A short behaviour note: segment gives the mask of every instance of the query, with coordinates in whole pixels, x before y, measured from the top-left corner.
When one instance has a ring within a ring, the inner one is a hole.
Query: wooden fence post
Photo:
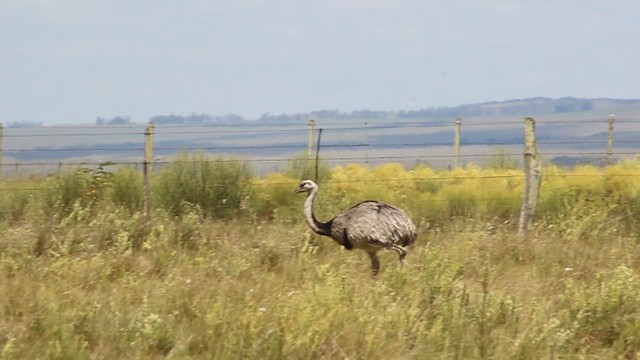
[[[153,156],[153,141],[154,127],[153,123],[149,122],[145,129],[144,136],[145,134],[144,158],[143,163],[144,199],[143,197],[142,225],[145,231],[148,232],[149,226],[149,205],[150,199],[149,178],[152,170]]]
[[[4,129],[3,123],[0,122],[0,177],[2,176],[3,168],[3,127]]]
[[[314,138],[314,134],[315,120],[311,119],[310,119],[308,124],[309,126],[309,134],[308,147],[308,151],[307,156],[310,158],[312,156],[313,142]]]
[[[608,120],[608,130],[607,151],[607,165],[611,166],[613,163],[612,157],[613,153],[613,134],[615,118],[615,115],[611,114],[613,115],[609,115]]]
[[[154,125],[151,121],[145,128],[145,149],[144,147],[145,155],[144,153],[145,160],[145,164],[147,164],[149,173],[153,172],[154,142]]]
[[[518,234],[521,240],[527,240],[529,231],[532,225],[536,207],[539,196],[542,173],[542,169],[536,144],[535,131],[535,119],[528,117],[524,121],[524,164],[525,186],[522,206],[520,214],[519,223]]]
[[[454,168],[459,168],[460,164],[459,162],[460,150],[461,128],[461,118],[457,118],[455,122],[454,148]]]

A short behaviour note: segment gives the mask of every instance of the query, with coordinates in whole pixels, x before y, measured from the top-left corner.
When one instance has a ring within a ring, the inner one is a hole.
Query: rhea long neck
[[[321,235],[330,235],[330,223],[324,223],[317,220],[313,212],[313,207],[314,201],[318,191],[318,187],[314,187],[310,192],[305,202],[304,207],[304,214],[307,222],[311,229],[315,232]]]

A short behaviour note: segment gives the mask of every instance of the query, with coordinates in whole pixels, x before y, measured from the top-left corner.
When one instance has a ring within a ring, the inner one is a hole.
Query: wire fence
[[[459,120],[461,125],[456,129],[455,119],[439,121],[409,121],[376,120],[371,122],[337,121],[312,121],[307,124],[293,123],[274,125],[240,125],[200,124],[154,125],[152,135],[153,159],[145,159],[144,155],[148,140],[148,124],[53,126],[22,128],[2,128],[0,132],[0,174],[4,177],[38,174],[47,175],[75,167],[95,167],[108,161],[116,166],[133,166],[141,168],[148,161],[153,162],[155,172],[165,164],[175,161],[176,154],[186,151],[197,151],[216,157],[221,161],[245,163],[253,167],[258,174],[281,170],[293,161],[315,161],[311,154],[316,150],[318,131],[323,130],[322,141],[319,145],[322,160],[332,166],[353,163],[375,166],[382,163],[396,162],[408,167],[421,164],[444,169],[471,164],[482,166],[495,166],[504,160],[521,167],[523,155],[523,122],[519,120],[480,121],[472,118]],[[616,119],[614,128],[611,116],[600,119],[555,120],[537,119],[537,144],[544,161],[566,166],[581,164],[605,165],[632,158],[640,151],[640,118],[631,117]]]

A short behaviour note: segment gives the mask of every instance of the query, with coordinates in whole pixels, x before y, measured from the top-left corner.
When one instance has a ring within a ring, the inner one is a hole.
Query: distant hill
[[[540,97],[534,98],[518,99],[503,101],[496,101],[473,104],[463,105],[452,107],[429,108],[413,111],[402,111],[398,113],[398,117],[405,118],[478,117],[493,116],[533,116],[537,115],[579,112],[587,112],[603,106],[612,107],[617,107],[635,105],[640,106],[640,99],[590,99],[569,97],[565,97],[556,99]]]
[[[306,122],[310,119],[321,120],[365,120],[369,121],[438,120],[448,120],[459,117],[463,118],[548,115],[553,114],[586,113],[599,110],[604,111],[608,109],[613,113],[620,113],[620,109],[624,109],[623,113],[640,113],[640,99],[588,98],[563,97],[557,98],[535,97],[535,98],[516,99],[459,105],[451,107],[427,107],[414,110],[404,110],[396,112],[364,109],[348,112],[342,112],[338,110],[320,110],[302,113],[286,114],[270,114],[266,113],[255,119],[248,119],[236,114],[213,115],[205,114],[192,114],[182,115],[178,114],[156,115],[149,119],[152,123],[159,125],[225,125],[229,126],[240,125],[254,125],[285,124]],[[97,117],[94,125],[103,126],[134,124],[130,116],[117,116],[110,119]],[[19,128],[42,127],[46,126],[43,122],[21,121],[15,121],[3,124],[8,128]]]
[[[633,107],[640,112],[640,99],[577,98],[573,97],[554,98],[536,97],[535,98],[517,99],[469,104],[450,107],[428,107],[415,110],[406,110],[394,112],[364,109],[350,112],[341,112],[337,110],[321,110],[304,113],[286,114],[263,114],[260,118],[253,120],[246,119],[238,115],[231,114],[214,116],[202,114],[180,115],[159,115],[149,119],[155,124],[223,124],[227,125],[242,124],[255,124],[256,121],[262,124],[281,124],[295,122],[304,122],[310,119],[321,120],[430,120],[449,119],[459,117],[467,118],[474,117],[515,116],[531,116],[553,114],[576,113],[583,113],[604,108],[616,109]]]

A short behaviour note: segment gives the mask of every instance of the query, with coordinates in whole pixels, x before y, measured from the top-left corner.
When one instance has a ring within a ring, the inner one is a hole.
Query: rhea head
[[[311,180],[303,180],[298,187],[296,191],[296,193],[300,193],[305,192],[310,193],[313,189],[317,187],[317,185]]]

